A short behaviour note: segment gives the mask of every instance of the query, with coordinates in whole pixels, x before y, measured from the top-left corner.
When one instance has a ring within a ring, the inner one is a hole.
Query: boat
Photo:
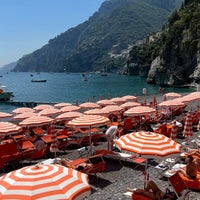
[[[32,79],[31,82],[47,82],[47,80],[45,79]]]
[[[3,85],[0,85],[0,101],[9,101],[13,98],[11,97],[14,97],[13,92],[7,92],[5,88],[7,87]]]

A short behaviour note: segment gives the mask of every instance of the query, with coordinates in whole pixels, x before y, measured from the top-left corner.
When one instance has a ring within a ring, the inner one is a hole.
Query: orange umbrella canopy
[[[83,113],[88,115],[88,114],[92,115],[90,114],[95,115],[101,115],[105,113],[101,110],[103,109],[98,108],[93,109],[89,110],[88,110]]]
[[[4,112],[0,112],[0,118],[8,118],[12,116],[12,114]]]
[[[69,126],[76,127],[88,128],[97,127],[111,123],[110,122],[110,120],[106,117],[99,115],[85,115],[77,118],[75,118],[70,121],[69,121],[67,125]]]
[[[53,106],[46,104],[41,104],[39,105],[34,107],[33,109],[37,111],[40,111],[44,109],[51,108],[55,108]]]
[[[52,116],[57,115],[62,112],[58,109],[54,108],[48,108],[41,110],[38,114],[38,115],[45,116]]]
[[[54,120],[52,118],[45,116],[35,116],[25,119],[21,122],[18,124],[21,125],[23,127],[33,127],[45,125],[50,125]]]
[[[78,106],[71,105],[71,106],[62,107],[60,110],[62,112],[67,112],[76,111],[80,109],[82,109]]]
[[[22,168],[11,172],[0,177],[0,183],[1,187],[0,194],[0,199],[19,199],[23,200],[30,199],[34,200],[35,199],[66,199],[70,200],[81,199],[86,197],[90,195],[91,189],[90,185],[88,183],[88,175],[85,174],[73,169],[65,167],[61,165],[53,164],[40,164],[36,165],[33,165]]]
[[[83,114],[79,112],[75,111],[71,111],[73,112],[69,112],[63,113],[59,115],[54,119],[57,121],[61,121],[68,120],[78,117],[83,116]]]
[[[39,114],[32,112],[26,112],[24,113],[17,114],[15,117],[14,115],[13,119],[14,121],[23,120],[30,117],[36,116]]]
[[[86,102],[79,105],[81,108],[98,108],[101,106],[99,104],[92,102]]]
[[[105,100],[100,100],[96,102],[98,104],[102,106],[112,105],[116,105],[114,104],[116,103],[108,99],[103,99]]]
[[[124,109],[117,105],[107,105],[109,106],[104,106],[106,107],[102,108],[102,111],[106,114],[112,113],[115,112],[119,112],[123,110]]]
[[[178,93],[172,92],[168,93],[165,94],[167,98],[168,97],[173,98],[177,98],[182,97],[182,95]]]
[[[131,108],[124,112],[124,115],[129,116],[136,116],[141,115],[152,114],[156,112],[157,111],[153,108],[151,108],[147,106],[139,106]]]
[[[181,107],[185,106],[185,104],[181,102],[180,98],[176,99],[164,101],[158,104],[160,107]]]
[[[22,132],[22,127],[10,122],[0,122],[0,135],[5,135],[3,136],[7,135],[16,134],[20,132],[21,130]]]
[[[12,113],[17,114],[28,112],[35,112],[35,110],[31,108],[25,107],[19,107],[21,108],[17,108],[12,111]]]
[[[60,103],[54,104],[54,107],[59,108],[67,106],[71,106],[72,104],[71,103],[67,103],[63,102],[64,103]]]
[[[129,95],[125,95],[127,96],[123,96],[122,99],[124,99],[126,101],[136,101],[137,99],[137,97],[135,96]]]
[[[135,132],[121,136],[118,140],[115,141],[116,145],[122,150],[134,153],[141,155],[145,157],[153,157],[151,156],[160,157],[164,157],[181,154],[180,153],[181,149],[181,145],[177,143],[173,140],[169,138],[164,135],[158,133],[141,131],[139,132]]]
[[[127,103],[122,103],[124,104],[120,105],[121,108],[128,109],[136,106],[140,106],[141,104],[137,102],[125,102]]]

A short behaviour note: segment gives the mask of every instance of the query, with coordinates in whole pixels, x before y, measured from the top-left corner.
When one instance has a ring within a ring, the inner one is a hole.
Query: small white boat
[[[13,92],[7,92],[6,90],[6,86],[2,85],[0,85],[0,101],[10,101],[14,95],[13,96]]]

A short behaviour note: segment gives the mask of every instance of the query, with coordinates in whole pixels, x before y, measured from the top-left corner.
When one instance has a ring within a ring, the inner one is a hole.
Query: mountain
[[[108,72],[113,72],[124,66],[125,62],[125,57],[129,48],[136,43],[141,40],[149,34],[157,31],[161,29],[162,25],[166,22],[169,15],[183,0],[139,0],[105,0],[98,11],[93,14],[88,20],[81,24],[62,33],[54,38],[49,40],[48,44],[30,54],[26,55],[19,59],[15,68],[14,71],[42,71],[47,72],[51,71],[56,72],[75,72],[100,71],[106,66]]]
[[[2,73],[6,73],[12,71],[15,67],[17,63],[17,61],[15,62],[13,62],[5,65],[1,67],[0,68],[0,72]]]
[[[140,69],[146,67],[147,71],[149,66],[150,68],[148,75],[147,82],[150,83],[167,86],[182,86],[195,85],[196,83],[200,83],[200,4],[199,0],[185,0],[180,9],[175,11],[169,16],[168,21],[164,27],[163,31],[155,34],[150,37],[155,39],[153,40],[148,40],[144,43],[133,48],[130,53],[129,58],[129,62],[139,66]]]

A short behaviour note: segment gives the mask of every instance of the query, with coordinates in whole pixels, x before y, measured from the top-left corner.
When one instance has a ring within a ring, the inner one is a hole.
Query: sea
[[[95,102],[100,99],[104,99],[124,96],[125,95],[133,95],[137,96],[158,94],[158,86],[153,84],[146,84],[146,78],[138,76],[128,76],[116,74],[107,74],[107,76],[103,76],[99,73],[44,73],[10,72],[9,73],[1,74],[0,83],[5,86],[7,91],[12,91],[14,96],[12,100],[14,102],[27,102],[48,103],[58,103],[62,102],[75,103],[75,102],[82,103],[88,101]],[[191,92],[197,90],[194,88],[178,88],[169,87],[165,88],[165,92],[175,92],[184,93]],[[0,102],[0,112],[10,112],[19,105],[13,105],[6,103]],[[32,79],[40,80],[43,79],[47,82],[31,82]],[[145,87],[146,94],[143,93]]]

